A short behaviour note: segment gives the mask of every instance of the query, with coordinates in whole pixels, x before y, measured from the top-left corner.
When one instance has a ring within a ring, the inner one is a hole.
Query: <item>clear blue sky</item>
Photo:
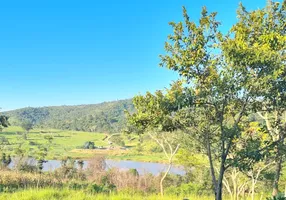
[[[2,1],[0,5],[0,70],[1,77],[0,92],[0,106],[4,110],[9,110],[29,106],[68,105],[96,103],[106,101],[130,98],[137,94],[164,88],[177,78],[176,74],[158,66],[160,54],[164,53],[164,42],[171,31],[168,21],[180,21],[182,17],[182,5],[186,6],[192,19],[198,19],[202,5],[206,5],[210,11],[219,11],[218,18],[223,24],[222,29],[227,30],[236,20],[236,10],[239,0],[117,0],[104,0],[76,1],[66,0],[32,1],[15,0],[11,1]],[[266,0],[241,0],[249,10],[264,7]]]

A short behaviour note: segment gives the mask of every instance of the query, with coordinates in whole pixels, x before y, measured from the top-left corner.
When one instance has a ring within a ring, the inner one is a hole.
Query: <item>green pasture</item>
[[[26,134],[26,138],[23,140],[25,131],[20,127],[11,126],[5,129],[0,133],[0,137],[8,140],[9,144],[4,143],[0,144],[1,151],[10,154],[15,155],[15,149],[19,148],[24,149],[27,154],[36,155],[39,146],[44,146],[49,148],[48,152],[47,159],[60,159],[68,156],[77,159],[87,159],[95,155],[103,155],[110,159],[121,160],[132,160],[150,162],[166,162],[162,153],[153,153],[147,150],[150,145],[157,145],[150,141],[145,141],[142,145],[143,147],[140,152],[136,149],[139,142],[139,135],[134,135],[130,136],[122,135],[126,148],[122,149],[118,146],[114,145],[115,149],[106,150],[96,149],[92,150],[81,149],[85,142],[90,141],[94,142],[96,146],[109,147],[108,141],[105,139],[107,135],[103,133],[96,133],[77,131],[57,130],[53,129],[47,130],[43,130],[35,129]],[[52,138],[50,143],[48,138]]]

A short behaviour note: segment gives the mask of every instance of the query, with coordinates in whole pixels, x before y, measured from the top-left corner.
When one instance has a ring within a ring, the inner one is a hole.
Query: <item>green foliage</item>
[[[254,163],[262,159],[264,155],[260,152],[267,144],[257,138],[251,138],[251,141],[244,140],[242,133],[249,113],[256,112],[265,100],[270,107],[281,114],[277,109],[282,107],[285,112],[285,87],[286,83],[285,52],[286,43],[285,28],[285,12],[286,2],[280,3],[270,2],[266,8],[249,12],[241,5],[238,10],[239,21],[232,27],[228,34],[222,34],[219,30],[220,23],[216,20],[217,13],[208,13],[206,7],[202,9],[201,16],[197,23],[191,21],[185,8],[183,8],[184,21],[178,23],[170,22],[174,32],[169,36],[165,45],[166,55],[161,56],[161,66],[178,72],[182,80],[186,82],[186,87],[190,88],[191,99],[185,109],[181,111],[182,120],[192,137],[201,144],[200,151],[204,151],[209,158],[213,183],[215,187],[216,199],[221,199],[222,182],[225,170],[232,166],[248,169]],[[219,174],[215,174],[214,163],[219,163]],[[243,145],[243,151],[237,150],[238,145]]]
[[[33,129],[33,123],[31,121],[27,120],[26,120],[21,123],[21,127],[28,132],[32,129]]]
[[[139,176],[139,171],[138,173],[137,169],[129,169],[129,172],[134,176]]]
[[[176,71],[181,77],[167,89],[133,97],[133,103],[129,100],[92,105],[33,108],[27,108],[4,113],[16,124],[22,124],[23,128],[29,132],[33,126],[77,130],[105,132],[109,133],[121,131],[125,123],[124,110],[126,110],[128,126],[126,132],[142,133],[147,132],[162,148],[157,148],[145,138],[141,137],[135,151],[143,155],[145,150],[154,153],[164,152],[168,156],[168,151],[163,147],[166,143],[172,153],[173,144],[167,141],[166,132],[173,141],[183,144],[176,160],[186,168],[186,176],[165,176],[166,193],[174,196],[194,194],[201,195],[214,191],[217,200],[222,199],[223,182],[230,193],[233,186],[235,192],[252,186],[254,195],[256,181],[266,189],[269,185],[269,181],[273,181],[274,188],[278,193],[278,185],[286,150],[285,142],[286,136],[285,128],[286,120],[286,59],[285,52],[286,46],[285,17],[286,1],[279,3],[268,1],[267,7],[248,12],[241,4],[237,11],[238,21],[225,35],[219,30],[220,23],[216,19],[217,12],[210,13],[203,7],[200,18],[197,22],[191,21],[185,8],[183,8],[183,21],[178,23],[170,22],[173,31],[165,45],[166,54],[161,56],[161,66]],[[118,186],[126,187],[122,181],[130,181],[132,185],[144,182],[146,191],[157,191],[156,187],[148,188],[147,182],[158,182],[156,178],[140,180],[140,176],[135,168],[118,178],[119,171],[110,171],[101,175],[95,171],[93,178],[98,179],[96,183],[69,182],[72,180],[86,179],[83,170],[83,162],[78,160],[79,170],[75,167],[75,159],[67,158],[62,161],[62,167],[54,172],[55,177],[69,181],[68,189],[83,190],[89,194],[98,193],[112,194]],[[48,154],[55,136],[45,136],[47,145],[40,140],[34,143],[23,133],[23,141],[15,143],[17,147],[13,149],[20,160],[15,167],[20,171],[37,172],[42,171],[44,159]],[[58,183],[46,176],[43,180],[41,176],[32,177],[12,175],[8,173],[7,177],[0,172],[0,191],[13,191],[17,188],[35,186],[35,182],[40,183],[40,187],[55,185],[62,186],[62,182]],[[88,135],[88,139],[84,138],[85,133],[58,133],[57,137],[63,137],[58,146],[71,145],[63,151],[68,152],[85,141],[84,149],[94,149],[97,143],[104,144],[106,138]],[[124,135],[112,135],[109,140],[117,145],[125,146]],[[2,168],[8,166],[12,158],[3,153],[1,159]],[[7,116],[0,116],[0,129],[9,125]],[[25,157],[32,154],[37,156],[37,168]],[[3,135],[0,139],[2,145],[11,145]],[[58,199],[68,194],[50,192]],[[275,170],[265,168],[272,163],[276,164]],[[184,138],[172,137],[184,132]],[[270,199],[276,200],[285,198],[279,195]],[[236,173],[237,168],[246,174]],[[252,185],[247,182],[251,176]],[[232,182],[227,186],[226,182],[231,179]],[[114,184],[120,178],[120,184]],[[113,157],[122,158],[119,154]],[[126,137],[131,141],[130,135]]]
[[[109,194],[110,193],[116,189],[115,185],[109,184],[98,185],[96,184],[90,184],[88,187],[88,191],[92,193],[105,193]]]
[[[183,148],[178,152],[177,157],[177,162],[181,165],[187,170],[185,171],[192,171],[194,167],[196,169],[205,168],[207,165],[208,167],[208,159],[206,155],[192,152],[192,150],[184,148]]]
[[[4,168],[8,167],[8,166],[12,161],[11,156],[10,155],[6,156],[5,152],[4,154],[3,152],[0,160],[1,167]]]
[[[137,153],[142,153],[143,151],[143,147],[141,142],[140,142],[136,145],[135,150]]]
[[[265,200],[286,200],[286,197],[284,197],[284,194],[280,193],[276,196],[272,197],[269,197]]]
[[[99,104],[90,105],[70,106],[47,107],[37,108],[25,108],[7,112],[5,112],[5,115],[9,116],[13,125],[21,125],[23,122],[28,121],[32,123],[36,128],[51,128],[67,130],[85,131],[92,132],[103,132],[112,133],[121,131],[125,124],[125,118],[124,111],[127,110],[133,113],[134,109],[131,100],[120,100],[122,101],[107,102]]]
[[[0,145],[9,145],[10,144],[8,139],[4,136],[0,136]]]
[[[136,111],[134,114],[127,113],[128,118],[129,132],[135,132],[142,133],[146,131],[163,131],[170,132],[182,128],[181,124],[174,116],[179,109],[184,106],[186,98],[188,98],[188,91],[184,91],[182,87],[182,82],[179,81],[172,84],[170,89],[168,89],[164,92],[159,90],[152,94],[148,92],[144,96],[140,95],[133,98],[133,101]]]
[[[61,159],[61,167],[55,170],[55,173],[57,177],[60,177],[64,179],[72,179],[76,178],[78,174],[77,173],[78,171],[75,164],[76,164],[75,160],[69,157],[68,157]]]
[[[286,113],[286,70],[285,66],[286,60],[285,52],[286,46],[285,22],[286,14],[286,1],[278,2],[274,2],[270,0],[265,8],[259,9],[252,11],[248,11],[241,4],[237,12],[238,22],[232,28],[227,39],[223,42],[222,47],[224,55],[227,61],[234,66],[235,69],[241,73],[248,72],[247,79],[260,79],[257,83],[252,84],[252,107],[253,111],[257,112],[262,120],[264,128],[272,139],[275,158],[276,168],[275,178],[273,186],[273,194],[278,194],[278,185],[279,181],[286,148],[285,143],[286,134],[285,131],[286,121],[285,117]]]
[[[2,115],[0,115],[0,132],[2,132],[3,128],[5,128],[9,126],[10,125],[8,121],[9,117]]]
[[[161,147],[156,144],[152,144],[146,147],[148,148],[146,150],[150,152],[151,153],[162,153],[163,151]]]
[[[202,195],[202,193],[204,193],[208,192],[206,188],[202,185],[195,183],[186,183],[188,184],[183,184],[179,186],[172,186],[167,188],[166,191],[166,195],[177,195],[177,196],[181,195],[186,196],[190,194],[198,195]]]
[[[125,143],[123,139],[120,135],[116,135],[112,136],[109,140],[113,143],[122,147],[126,146],[125,145]]]
[[[85,143],[83,147],[83,149],[95,149],[96,148],[94,142],[88,141],[86,142]]]

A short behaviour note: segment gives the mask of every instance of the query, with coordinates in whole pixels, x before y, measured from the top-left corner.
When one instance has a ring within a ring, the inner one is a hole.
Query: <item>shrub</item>
[[[68,189],[77,190],[81,190],[89,187],[89,184],[87,183],[83,183],[76,181],[69,181],[67,185]]]
[[[88,141],[86,142],[85,143],[83,147],[83,149],[95,149],[95,145],[94,142]]]
[[[54,171],[54,175],[59,178],[64,179],[85,179],[85,177],[82,173],[78,173],[78,171],[75,164],[75,160],[70,158],[71,157],[67,157],[62,160],[62,164],[60,168],[58,168]]]
[[[2,170],[0,174],[0,190],[3,191],[14,191],[18,189],[27,188],[41,188],[54,186],[55,187],[62,187],[64,183],[54,178],[48,174],[41,174],[43,175],[32,173],[27,173],[23,172],[19,173],[14,171]]]
[[[5,137],[4,136],[0,136],[0,144],[3,145],[9,145],[10,144],[8,139]]]
[[[284,194],[280,193],[276,196],[274,197],[269,197],[265,200],[286,200],[286,197],[284,197]]]
[[[123,138],[118,135],[114,135],[116,136],[112,136],[110,139],[111,142],[119,146],[120,146],[124,147],[125,145],[125,143],[123,139],[121,139]]]
[[[37,143],[33,141],[29,141],[29,145],[33,146],[37,145]]]
[[[138,173],[137,169],[129,169],[129,173],[133,175],[134,176],[139,176],[139,171]]]
[[[142,142],[140,142],[136,145],[135,150],[137,153],[142,153],[143,149],[143,147],[141,143]]]
[[[2,154],[0,162],[1,162],[0,165],[1,163],[1,168],[5,168],[8,167],[8,166],[11,162],[12,160],[10,155],[6,156],[5,152],[4,154],[3,152]]]
[[[14,166],[13,166],[15,170],[25,172],[37,172],[38,170],[36,164],[37,161],[34,159],[30,157],[18,157],[13,160],[14,164]]]
[[[147,149],[149,152],[154,153],[159,153],[163,152],[162,148],[156,144],[153,144],[149,146],[148,145]]]
[[[158,191],[159,185],[159,177],[156,177],[150,174],[143,175],[139,175],[136,169],[126,170],[122,170],[115,168],[109,169],[111,170],[106,171],[106,167],[105,158],[101,156],[97,156],[89,160],[87,169],[86,171],[88,180],[91,181],[98,186],[102,189],[111,191],[115,189],[119,191],[128,189],[132,191],[138,191],[151,192]]]

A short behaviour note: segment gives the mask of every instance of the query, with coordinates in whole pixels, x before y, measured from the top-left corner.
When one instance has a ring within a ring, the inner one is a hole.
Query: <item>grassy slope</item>
[[[23,140],[21,135],[17,134],[17,132],[25,132],[19,127],[10,127],[5,129],[0,135],[6,137],[9,141],[10,145],[1,145],[3,150],[10,153],[14,151],[14,150],[21,142],[25,142],[26,149],[31,149],[30,152],[37,151],[37,146],[41,144],[47,144],[46,136],[52,136],[53,140],[51,146],[48,156],[48,159],[60,159],[66,156],[70,156],[74,158],[81,159],[92,157],[96,154],[106,155],[109,159],[131,160],[151,162],[165,162],[164,156],[160,153],[152,153],[144,151],[140,153],[136,152],[135,148],[138,142],[138,137],[134,136],[134,140],[130,141],[124,136],[125,145],[128,146],[128,150],[87,150],[77,149],[81,146],[83,146],[86,141],[94,141],[96,146],[108,146],[107,140],[103,141],[105,134],[99,133],[95,133],[76,131],[49,130],[44,130],[45,133],[41,133],[40,130],[32,130],[27,136],[27,140]],[[35,143],[37,145],[30,145],[31,142]]]

